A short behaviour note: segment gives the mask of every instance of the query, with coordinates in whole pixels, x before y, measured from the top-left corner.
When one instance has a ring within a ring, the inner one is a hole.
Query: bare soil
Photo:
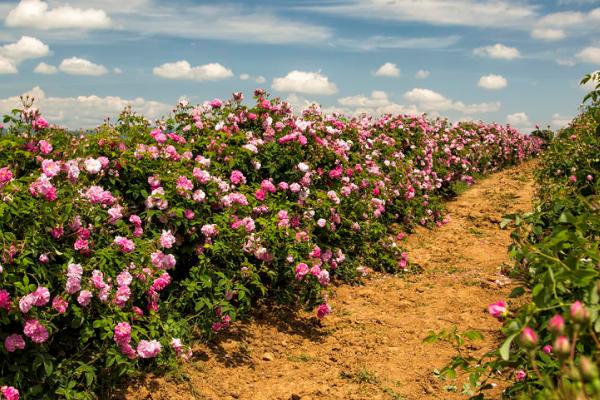
[[[507,254],[510,232],[499,228],[503,214],[529,211],[533,193],[532,173],[535,161],[531,161],[482,179],[446,205],[452,221],[442,228],[430,230],[421,228],[408,237],[406,244],[412,262],[422,267],[422,273],[406,275],[371,274],[363,286],[338,286],[330,300],[335,312],[320,322],[311,315],[280,310],[262,310],[248,322],[237,323],[217,343],[196,345],[194,358],[179,371],[160,377],[150,377],[130,385],[124,397],[129,400],[188,399],[306,399],[457,399],[466,397],[446,388],[451,382],[436,379],[432,371],[442,368],[456,353],[450,344],[443,342],[432,344],[422,342],[431,332],[456,327],[460,331],[477,329],[485,336],[468,347],[467,353],[478,355],[492,349],[503,339],[498,331],[499,323],[487,314],[487,305],[507,296],[515,285],[499,272],[509,261]]]

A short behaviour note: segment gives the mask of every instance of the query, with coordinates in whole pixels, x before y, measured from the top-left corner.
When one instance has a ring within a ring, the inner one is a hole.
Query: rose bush
[[[491,378],[511,381],[502,398],[566,400],[600,398],[600,377],[598,373],[600,320],[600,200],[599,196],[600,154],[600,99],[597,95],[600,84],[600,72],[586,78],[584,82],[596,79],[597,89],[585,98],[592,100],[568,126],[557,133],[544,151],[535,174],[537,190],[533,212],[522,215],[510,215],[501,223],[515,227],[510,253],[516,262],[511,274],[527,284],[512,291],[511,298],[518,297],[530,291],[531,301],[520,308],[508,306],[504,301],[489,305],[489,313],[503,322],[502,331],[506,337],[501,347],[478,359],[458,357],[444,371],[455,375],[458,368],[469,372],[471,389],[477,393],[472,399],[484,399]]]
[[[226,102],[214,100],[195,107],[180,101],[169,118],[152,123],[126,109],[115,125],[102,125],[93,132],[73,133],[51,126],[26,98],[23,108],[6,117],[0,141],[0,331],[0,385],[7,399],[18,390],[23,398],[93,398],[99,393],[108,393],[118,377],[149,367],[169,367],[178,359],[187,360],[192,355],[186,342],[193,334],[214,335],[245,314],[262,298],[315,309],[319,319],[332,312],[326,293],[332,280],[353,281],[370,269],[397,272],[409,269],[409,258],[398,240],[416,224],[433,226],[445,223],[441,200],[452,195],[458,182],[472,184],[473,178],[528,159],[539,151],[542,141],[505,126],[476,123],[449,124],[445,119],[429,120],[422,116],[349,117],[323,114],[316,105],[295,116],[288,104],[257,90],[253,107],[243,105],[239,92]]]

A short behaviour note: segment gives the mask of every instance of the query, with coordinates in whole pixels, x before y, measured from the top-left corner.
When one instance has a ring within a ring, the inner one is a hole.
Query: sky
[[[243,91],[249,99],[254,89],[261,88],[292,103],[296,112],[312,102],[320,103],[324,111],[352,114],[417,113],[448,117],[454,121],[469,119],[510,124],[527,132],[536,124],[558,127],[565,125],[576,113],[586,90],[578,85],[584,74],[600,69],[600,0],[253,0],[244,1],[76,0],[0,0],[0,115],[17,106],[22,93],[34,95],[38,107],[51,123],[72,128],[88,128],[98,125],[107,117],[114,119],[127,104],[152,119],[167,115],[182,96],[195,104],[216,98],[228,98],[232,92]]]

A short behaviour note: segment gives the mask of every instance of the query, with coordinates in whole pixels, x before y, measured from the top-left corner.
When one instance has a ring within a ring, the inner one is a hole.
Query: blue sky
[[[228,97],[231,92],[243,90],[249,98],[257,86],[290,101],[298,109],[309,102],[319,102],[326,111],[379,114],[386,112],[428,113],[457,119],[478,119],[512,124],[526,130],[536,123],[558,127],[574,116],[585,90],[577,86],[581,76],[600,67],[600,0],[430,0],[218,1],[98,0],[60,1],[58,0],[0,1],[0,114],[12,108],[21,93],[31,92],[40,99],[39,106],[51,122],[75,128],[94,126],[129,103],[153,119],[165,115],[182,95],[194,102]]]

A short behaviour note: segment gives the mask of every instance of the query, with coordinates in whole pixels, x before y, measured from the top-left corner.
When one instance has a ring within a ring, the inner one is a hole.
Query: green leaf
[[[472,331],[467,331],[463,332],[463,335],[467,338],[472,341],[475,340],[483,340],[484,338],[483,334],[481,332],[474,330],[470,330]]]
[[[46,358],[44,358],[43,363],[45,372],[47,376],[50,376],[52,374],[53,370],[53,365],[52,361]]]
[[[513,289],[509,295],[509,298],[516,298],[521,296],[525,293],[525,289],[522,287],[517,287]]]
[[[505,341],[502,345],[499,350],[499,353],[503,360],[508,361],[510,357],[510,348],[511,344],[514,339],[520,332],[521,331],[517,331],[510,335]]]

